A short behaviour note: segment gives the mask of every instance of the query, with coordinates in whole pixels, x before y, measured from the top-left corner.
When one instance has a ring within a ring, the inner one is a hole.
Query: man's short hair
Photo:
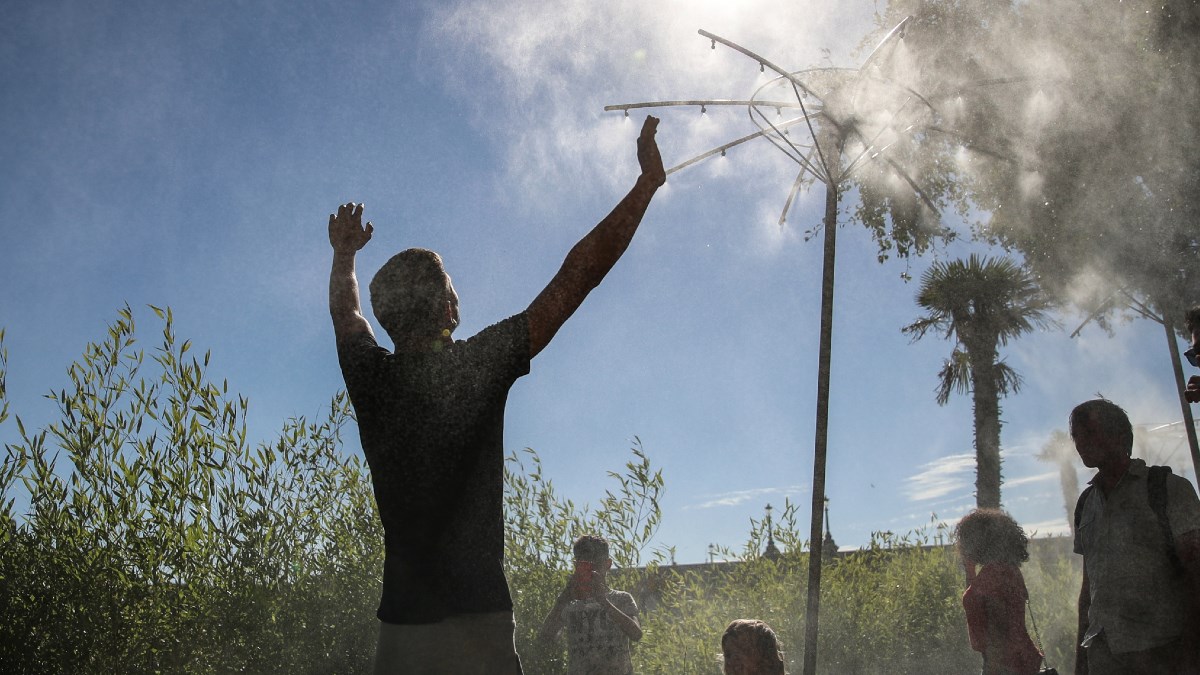
[[[1185,329],[1190,333],[1200,328],[1200,305],[1196,305],[1187,310],[1184,317]]]
[[[1118,405],[1106,399],[1101,398],[1088,401],[1080,404],[1073,409],[1069,418],[1069,424],[1072,428],[1081,421],[1090,421],[1097,425],[1098,431],[1119,441],[1125,449],[1127,454],[1131,455],[1133,446],[1133,430],[1127,413]]]
[[[957,548],[961,557],[979,564],[994,562],[1001,562],[1016,565],[1029,560],[1027,535],[1017,522],[1008,514],[998,509],[985,508],[973,510],[961,519],[955,528],[954,533]]]
[[[608,541],[604,538],[596,535],[582,535],[574,542],[573,549],[575,559],[596,562],[602,562],[610,558]]]
[[[373,314],[390,336],[435,334],[444,320],[444,309],[447,298],[447,277],[442,260],[436,252],[420,248],[411,248],[396,254],[376,273],[369,285]]]

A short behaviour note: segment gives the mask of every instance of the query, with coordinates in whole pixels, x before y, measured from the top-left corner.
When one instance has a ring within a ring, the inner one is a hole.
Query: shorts
[[[521,675],[522,671],[514,640],[515,626],[512,611],[456,615],[434,624],[399,624],[381,623],[374,667],[374,675]]]

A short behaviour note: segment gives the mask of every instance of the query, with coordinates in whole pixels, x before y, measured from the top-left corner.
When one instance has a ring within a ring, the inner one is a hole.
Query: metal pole
[[[1162,323],[1165,329],[1177,387],[1176,388],[1182,410],[1183,420],[1187,435],[1194,472],[1200,485],[1200,446],[1198,446],[1197,435],[1194,420],[1190,406],[1183,394],[1185,381],[1173,324],[1167,316],[1167,312],[1163,310]]]
[[[803,675],[815,675],[816,671],[823,533],[823,514],[825,499],[825,486],[832,335],[837,217],[839,190],[836,178],[831,174],[826,184],[826,197],[820,338],[816,411],[815,453],[812,486],[811,526],[809,544],[809,569],[807,597]],[[836,143],[831,145],[831,155],[838,158],[840,154]],[[825,164],[830,168],[837,167],[836,160]]]

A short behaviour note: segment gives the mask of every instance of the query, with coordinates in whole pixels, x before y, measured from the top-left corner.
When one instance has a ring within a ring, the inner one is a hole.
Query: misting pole
[[[826,204],[824,220],[823,276],[822,281],[817,390],[815,444],[812,486],[811,521],[809,544],[809,568],[807,594],[803,675],[814,675],[816,671],[822,565],[823,523],[825,496],[829,398],[831,375],[832,328],[833,318],[837,219],[839,188],[837,180],[829,180],[826,184]],[[835,162],[839,153],[834,145],[830,152]],[[826,161],[827,170],[832,170],[837,164]]]
[[[606,111],[622,111],[627,117],[629,110],[656,107],[697,107],[703,115],[709,106],[746,106],[759,131],[715,147],[667,170],[668,175],[754,139],[765,138],[801,166],[779,220],[782,225],[797,193],[812,179],[826,184],[826,194],[819,344],[809,560],[803,674],[816,675],[819,618],[828,434],[837,221],[840,185],[862,167],[877,159],[908,184],[932,213],[939,209],[917,184],[887,153],[894,143],[884,132],[901,128],[901,136],[920,126],[911,119],[901,124],[899,117],[922,118],[934,112],[927,98],[905,86],[877,75],[865,76],[867,70],[881,56],[884,47],[903,37],[908,17],[887,34],[859,68],[828,68],[790,72],[755,52],[702,29],[699,33],[711,41],[713,49],[720,43],[755,60],[761,73],[771,69],[778,77],[764,85],[748,100],[724,99],[669,100],[605,106]],[[851,90],[867,84],[891,89],[894,106],[881,127],[868,131],[863,128]],[[841,85],[819,94],[806,81],[811,77],[827,76],[835,72],[844,78]],[[776,84],[782,85],[794,99],[759,97]],[[773,109],[778,117],[784,110],[800,113],[795,117],[775,122],[762,110]],[[812,143],[808,146],[791,138],[790,129],[806,130]],[[843,168],[843,154],[850,139],[858,145]]]

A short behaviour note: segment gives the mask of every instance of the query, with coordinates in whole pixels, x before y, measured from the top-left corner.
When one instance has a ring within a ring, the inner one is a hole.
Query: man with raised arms
[[[370,283],[373,314],[395,344],[392,352],[380,346],[361,311],[354,255],[371,239],[373,224],[362,225],[363,204],[345,203],[329,219],[329,239],[334,251],[328,296],[340,364],[357,420],[385,536],[385,560],[375,673],[452,673],[509,674],[522,672],[514,644],[513,607],[503,570],[503,418],[508,391],[517,378],[529,372],[529,364],[605,276],[627,248],[665,174],[655,139],[657,119],[647,116],[636,145],[641,172],[632,189],[611,212],[571,249],[558,273],[526,309],[462,341],[451,337],[459,322],[458,297],[437,253],[422,249],[404,250],[387,262]]]

